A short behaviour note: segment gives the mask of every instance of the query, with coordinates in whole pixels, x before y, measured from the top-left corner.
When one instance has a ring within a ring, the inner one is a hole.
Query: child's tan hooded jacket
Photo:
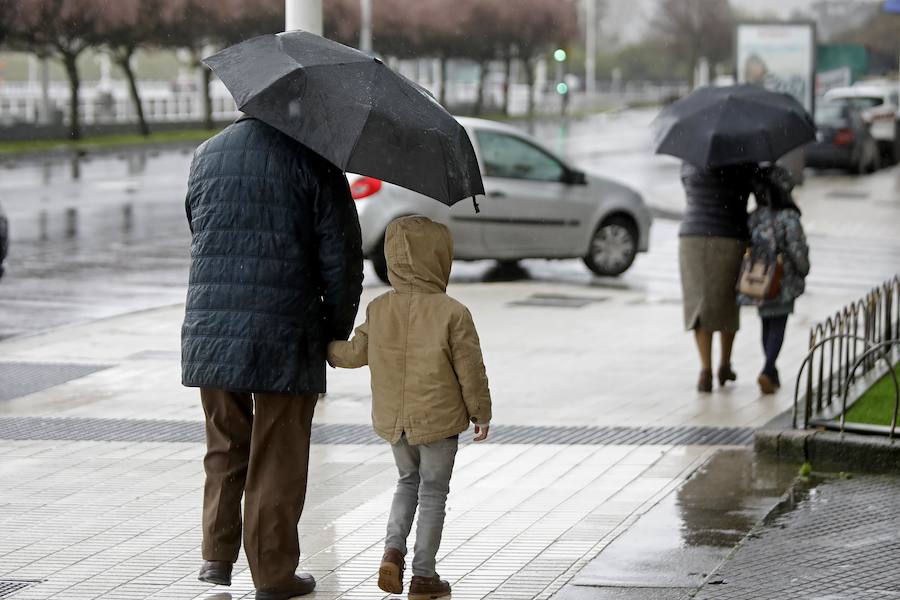
[[[358,328],[350,342],[333,342],[329,347],[329,362],[338,367],[355,368],[369,364],[371,372],[373,425],[376,432],[390,443],[396,443],[405,431],[409,444],[424,444],[464,432],[470,421],[486,425],[491,419],[491,400],[478,337],[470,312],[464,305],[446,295],[452,259],[452,238],[446,226],[418,216],[399,219],[388,226],[385,249],[390,281],[394,289],[372,301],[368,306],[366,322]]]

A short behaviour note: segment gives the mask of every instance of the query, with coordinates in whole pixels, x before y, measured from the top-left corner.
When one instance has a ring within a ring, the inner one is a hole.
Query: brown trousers
[[[256,590],[267,591],[282,589],[291,582],[299,561],[298,524],[305,501],[312,420],[317,398],[316,394],[296,396],[260,393],[253,394],[203,388],[200,394],[206,418],[207,452],[204,461],[206,475],[203,506],[203,538],[202,553],[205,560],[236,562],[241,542],[241,497],[244,496],[244,519],[243,542]]]

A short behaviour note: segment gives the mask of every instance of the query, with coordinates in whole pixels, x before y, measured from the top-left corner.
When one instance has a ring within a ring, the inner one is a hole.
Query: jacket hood
[[[434,222],[423,216],[414,216],[396,219],[388,227],[385,240],[385,253],[390,283],[398,293],[441,293],[446,291],[451,269],[453,252],[453,241],[449,230],[445,225]]]

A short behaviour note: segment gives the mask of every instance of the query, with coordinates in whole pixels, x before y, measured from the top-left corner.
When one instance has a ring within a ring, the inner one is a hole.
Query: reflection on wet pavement
[[[557,600],[632,598],[683,598],[702,583],[728,553],[777,502],[796,476],[797,466],[766,461],[747,449],[721,450],[686,480],[680,488],[666,497],[639,519],[628,532],[613,542],[573,580],[573,584],[556,596]],[[584,588],[590,588],[590,594],[586,594]],[[657,595],[647,594],[650,589]]]

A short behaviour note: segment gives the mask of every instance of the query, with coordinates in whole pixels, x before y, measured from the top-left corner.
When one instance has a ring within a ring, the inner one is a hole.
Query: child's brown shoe
[[[447,582],[436,575],[432,577],[412,576],[408,597],[409,600],[433,600],[451,595],[451,585]]]
[[[403,590],[403,576],[405,563],[403,554],[398,550],[394,548],[387,548],[383,556],[379,571],[378,585],[381,590],[389,593],[400,594]]]

